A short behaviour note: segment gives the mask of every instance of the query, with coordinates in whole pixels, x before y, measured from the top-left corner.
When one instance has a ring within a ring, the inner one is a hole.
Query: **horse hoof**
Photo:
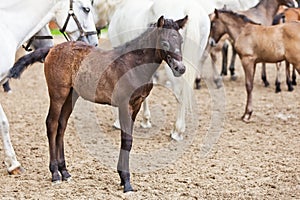
[[[223,77],[217,77],[219,78],[215,78],[214,81],[218,90],[220,88],[223,87],[222,78]]]
[[[268,87],[270,85],[268,81],[265,81],[264,84],[265,87]]]
[[[281,92],[281,89],[276,88],[275,91],[275,93],[277,93]]]
[[[130,183],[128,182],[124,184],[124,193],[129,193],[134,191]]]
[[[119,121],[115,121],[113,125],[114,128],[117,129],[121,129]]]
[[[250,122],[251,115],[250,114],[246,114],[241,118],[243,122],[248,123]]]
[[[176,141],[182,141],[183,140],[183,136],[180,134],[176,133],[172,133],[171,136],[171,138],[175,140]]]
[[[233,81],[236,81],[237,79],[237,75],[232,75],[230,79]]]
[[[57,181],[52,181],[52,185],[59,185],[61,182],[61,180],[55,180]]]
[[[141,122],[141,124],[140,124],[142,128],[147,129],[147,128],[151,128],[152,126],[152,125],[149,121],[143,122],[145,121]]]
[[[72,181],[72,177],[71,176],[67,178],[63,178],[63,181],[69,182]]]
[[[293,87],[289,87],[288,90],[290,92],[291,92],[295,89]]]
[[[24,173],[25,171],[25,169],[21,166],[18,167],[10,171],[7,172],[11,175],[19,175]]]

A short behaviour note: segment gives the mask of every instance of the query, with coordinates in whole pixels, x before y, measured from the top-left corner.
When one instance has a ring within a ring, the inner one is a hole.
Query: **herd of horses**
[[[245,83],[247,94],[247,101],[242,121],[249,122],[252,112],[252,92],[256,63],[273,63],[286,62],[286,73],[288,88],[292,92],[292,83],[296,83],[295,72],[291,82],[289,64],[293,65],[294,69],[300,73],[300,60],[297,56],[300,39],[297,33],[300,28],[298,8],[286,8],[296,6],[297,2],[293,0],[262,0],[258,1],[220,0],[175,0],[171,2],[167,0],[62,0],[52,1],[30,0],[25,3],[19,0],[13,0],[0,6],[3,13],[1,24],[1,38],[7,38],[0,43],[0,79],[6,90],[10,90],[7,81],[11,78],[19,78],[22,72],[30,65],[36,62],[44,62],[44,69],[50,100],[50,104],[46,122],[50,156],[49,168],[54,182],[69,180],[71,176],[66,167],[63,141],[67,123],[77,99],[81,97],[92,102],[110,105],[118,109],[118,119],[114,124],[121,129],[121,144],[117,169],[125,192],[133,191],[130,181],[129,158],[132,142],[133,127],[137,113],[143,108],[143,127],[151,128],[151,116],[147,102],[147,98],[153,86],[152,77],[160,64],[164,64],[174,92],[178,100],[176,120],[170,136],[176,140],[183,140],[185,130],[185,114],[193,105],[193,90],[197,74],[203,76],[203,63],[210,54],[212,60],[213,76],[220,77],[215,65],[217,46],[231,44],[235,53],[239,55],[245,74]],[[5,163],[10,174],[21,174],[24,170],[18,161],[9,137],[9,123],[0,104],[0,126],[5,154]],[[61,31],[69,41],[53,47],[52,39],[44,36],[50,33],[47,24],[54,19]],[[111,50],[104,50],[98,47],[97,31],[108,25],[108,37],[113,47]],[[29,39],[27,48],[31,45],[35,51],[24,56],[14,63],[14,57],[17,49]],[[262,77],[267,86],[266,72],[263,66]],[[224,61],[222,74],[228,70]],[[234,66],[230,65],[231,74],[234,75]],[[281,6],[286,7],[278,14]],[[277,91],[281,88],[277,83]],[[277,25],[272,26],[273,20]]]

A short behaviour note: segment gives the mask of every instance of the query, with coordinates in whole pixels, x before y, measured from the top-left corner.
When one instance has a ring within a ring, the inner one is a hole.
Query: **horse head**
[[[217,9],[215,9],[215,11],[213,15],[211,15],[211,28],[210,33],[209,42],[211,46],[216,46],[216,45],[221,38],[226,32],[226,27],[222,21],[219,17],[219,13]]]
[[[158,20],[156,24],[159,33],[156,45],[157,53],[160,57],[163,60],[168,64],[172,71],[175,77],[178,77],[182,75],[185,71],[185,67],[182,62],[182,53],[181,46],[183,42],[183,39],[179,32],[179,29],[182,29],[188,19],[188,16],[186,16],[182,19],[175,21],[169,19],[165,19],[162,15]]]
[[[211,19],[211,28],[209,42],[211,46],[215,46],[224,34],[228,33],[230,36],[230,32],[228,27],[239,27],[239,28],[243,27],[248,23],[252,24],[261,25],[260,23],[257,23],[253,21],[246,16],[242,14],[237,13],[230,10],[225,10],[221,9],[219,10],[215,9],[214,15]]]
[[[74,41],[77,40],[83,41],[96,46],[98,42],[97,34],[94,21],[93,12],[92,14],[93,9],[91,0],[61,0],[60,4],[57,4],[60,6],[57,10],[55,15],[56,21],[62,33],[66,33],[70,39]]]

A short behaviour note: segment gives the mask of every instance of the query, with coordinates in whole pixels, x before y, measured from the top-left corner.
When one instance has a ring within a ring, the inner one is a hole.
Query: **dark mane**
[[[147,26],[149,27],[141,34],[135,38],[129,41],[122,45],[118,46],[114,48],[116,50],[120,50],[122,53],[140,49],[145,48],[155,48],[155,46],[153,46],[152,41],[144,39],[145,38],[149,37],[157,28],[157,23],[151,23]],[[166,29],[173,29],[178,30],[180,29],[179,25],[172,20],[173,19],[165,19],[164,22],[163,28]]]
[[[242,14],[237,13],[230,10],[220,9],[222,10],[218,10],[218,12],[222,13],[226,13],[232,15],[241,19],[245,22],[248,23],[259,25],[262,25],[259,23],[257,23],[250,19],[246,16]]]

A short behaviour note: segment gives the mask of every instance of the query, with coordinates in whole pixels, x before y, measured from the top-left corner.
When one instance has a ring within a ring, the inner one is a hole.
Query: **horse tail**
[[[184,80],[183,88],[184,86],[183,93],[183,102],[189,110],[193,110],[194,103],[193,96],[193,90],[196,76],[202,68],[200,65],[199,67],[202,56],[204,53],[205,49],[208,39],[209,35],[210,23],[208,15],[204,14],[200,16],[199,12],[206,13],[199,5],[196,1],[197,4],[193,7],[188,9],[187,14],[189,18],[185,28],[185,40],[183,46],[183,53],[184,63],[186,67],[186,71],[183,75]]]
[[[285,23],[285,17],[284,13],[280,13],[276,15],[275,16],[273,19],[272,25],[276,25],[280,23],[282,18],[283,21],[281,22]]]
[[[41,48],[31,53],[24,56],[19,59],[18,60],[10,70],[7,76],[7,78],[20,78],[20,77],[23,72],[28,66],[33,64],[36,62],[43,62],[46,57],[48,54],[51,48],[52,47],[44,47],[46,48]]]

